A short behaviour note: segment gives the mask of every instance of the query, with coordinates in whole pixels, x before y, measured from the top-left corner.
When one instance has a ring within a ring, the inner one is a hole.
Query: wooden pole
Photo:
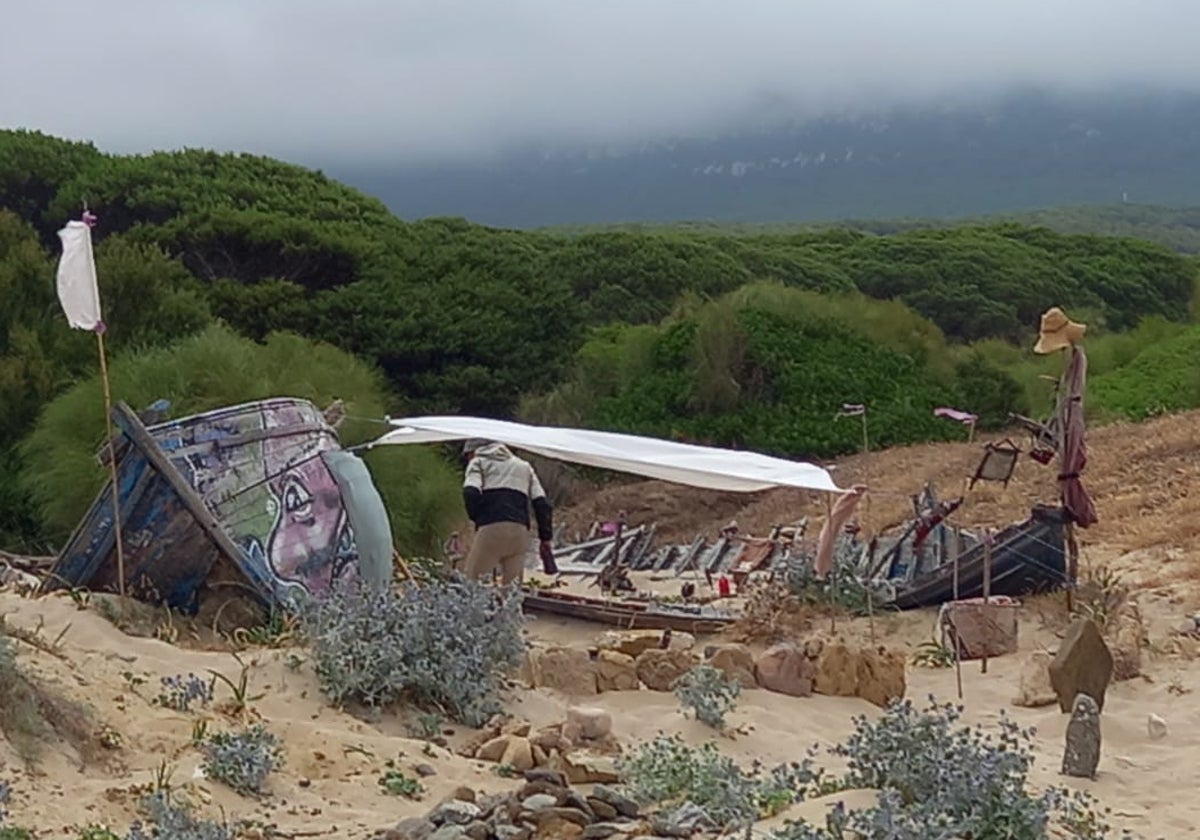
[[[118,590],[121,597],[126,597],[126,583],[123,550],[123,541],[119,500],[120,489],[118,479],[118,468],[114,440],[114,433],[111,415],[112,411],[112,401],[103,332],[97,332],[98,352],[103,392],[111,478],[114,526],[118,573]]]
[[[865,454],[869,453],[869,438],[868,431],[867,412],[865,406],[861,417],[863,437],[863,453]]]
[[[991,528],[984,528],[984,558],[983,581],[983,599],[985,611],[985,627],[987,624],[986,609],[990,602],[991,564]],[[987,646],[985,641],[982,652],[981,673],[986,674],[988,665]]]
[[[1078,575],[1078,546],[1075,534],[1074,521],[1068,521],[1064,529],[1067,558],[1067,573],[1066,602],[1069,617],[1073,612],[1073,591],[1077,583]]]
[[[972,420],[969,424],[968,443],[973,442],[973,439],[976,428],[976,421]]]

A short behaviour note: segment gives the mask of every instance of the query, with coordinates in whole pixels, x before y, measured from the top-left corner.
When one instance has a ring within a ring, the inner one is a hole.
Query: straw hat
[[[1064,349],[1081,340],[1086,332],[1086,325],[1071,321],[1060,307],[1053,307],[1045,312],[1041,317],[1041,323],[1038,340],[1034,348],[1034,352],[1040,354],[1047,354]]]

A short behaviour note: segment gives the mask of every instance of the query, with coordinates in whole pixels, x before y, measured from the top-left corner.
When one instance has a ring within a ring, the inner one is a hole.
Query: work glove
[[[539,554],[542,564],[544,573],[548,575],[558,575],[558,568],[554,556],[552,544],[550,540],[542,540],[539,546]]]

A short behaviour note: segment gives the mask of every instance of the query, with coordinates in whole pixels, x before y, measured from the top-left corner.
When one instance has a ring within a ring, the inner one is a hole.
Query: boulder
[[[586,750],[582,750],[568,754],[560,755],[558,759],[559,767],[571,784],[616,783],[620,778],[616,768],[615,761],[612,757]]]
[[[678,650],[649,649],[638,655],[635,663],[637,678],[650,689],[658,691],[669,691],[676,680],[690,670],[697,662],[689,652]]]
[[[531,648],[528,658],[528,670],[531,682],[534,687],[555,689],[569,695],[593,695],[598,692],[597,673],[586,650],[562,647]]]
[[[879,647],[874,649],[867,648],[861,651],[858,665],[857,696],[881,708],[886,708],[890,703],[903,699],[906,691],[906,657],[899,651]]]
[[[499,736],[488,741],[479,747],[475,753],[474,757],[484,761],[500,762],[509,745],[509,736]]]
[[[1111,678],[1113,682],[1131,679],[1141,674],[1141,651],[1147,640],[1140,614],[1132,605],[1128,610],[1119,616],[1111,639],[1110,650],[1113,657],[1113,670]]]
[[[480,816],[480,810],[475,804],[453,799],[439,804],[428,816],[428,821],[439,827],[447,824],[459,826],[465,826]]]
[[[531,742],[526,738],[517,736],[507,736],[508,740],[507,746],[500,759],[501,764],[513,767],[515,770],[523,772],[532,769],[534,765]]]
[[[435,830],[435,826],[426,819],[413,817],[402,820],[393,828],[385,832],[383,840],[428,840]]]
[[[1091,619],[1081,618],[1071,624],[1057,654],[1049,667],[1050,680],[1058,699],[1061,712],[1070,712],[1074,709],[1076,696],[1083,693],[1095,701],[1098,712],[1103,710],[1105,693],[1113,672],[1113,658],[1096,625]]]
[[[1053,704],[1058,698],[1051,683],[1049,668],[1052,658],[1048,651],[1034,651],[1029,654],[1022,667],[1020,674],[1018,691],[1012,702],[1016,706],[1035,708]]]
[[[1064,754],[1061,770],[1062,774],[1079,778],[1095,779],[1101,750],[1100,710],[1097,702],[1089,694],[1081,693],[1074,698],[1072,706],[1072,715],[1067,727]]]
[[[860,655],[843,642],[836,641],[822,645],[816,663],[813,691],[829,696],[839,696],[850,697],[857,696],[858,690],[859,663]]]
[[[755,676],[756,666],[755,659],[749,648],[741,644],[729,644],[716,647],[708,658],[708,664],[719,670],[729,679],[737,681],[743,688],[749,689],[756,688],[758,684]]]
[[[618,652],[636,659],[642,653],[648,650],[661,648],[664,631],[652,630],[633,630],[629,631],[610,631],[603,634],[597,641],[597,648],[602,651],[606,650]],[[668,640],[667,649],[672,650],[691,651],[695,645],[695,637],[685,632],[671,631]]]
[[[581,740],[599,740],[604,738],[612,732],[612,716],[603,709],[588,707],[574,707],[567,710],[567,719],[563,729],[564,736],[573,742],[577,742]]]
[[[811,662],[798,647],[785,643],[773,646],[760,655],[754,663],[754,678],[757,684],[770,691],[800,697],[812,695],[815,671]]]
[[[638,690],[639,686],[634,657],[615,650],[608,650],[602,649],[598,653],[595,665],[599,691],[611,691]]]

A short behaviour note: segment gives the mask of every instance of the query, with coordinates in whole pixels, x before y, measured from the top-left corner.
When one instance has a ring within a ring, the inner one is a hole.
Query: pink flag
[[[58,233],[63,249],[57,271],[57,290],[60,303],[69,323],[72,328],[99,332],[104,332],[89,221],[69,221]]]
[[[970,413],[947,407],[938,407],[933,412],[935,416],[954,420],[964,424],[974,424],[978,419],[976,415]]]

